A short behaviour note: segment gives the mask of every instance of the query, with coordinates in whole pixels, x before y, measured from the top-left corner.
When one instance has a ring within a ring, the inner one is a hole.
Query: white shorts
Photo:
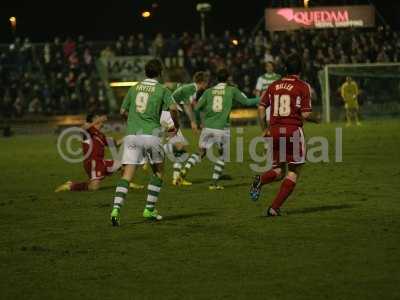
[[[169,138],[167,138],[167,143],[171,144],[175,144],[179,143],[182,144],[187,145],[188,143],[184,136],[183,135],[182,131],[179,129],[177,133],[173,137]]]
[[[162,111],[160,119],[160,124],[163,129],[167,131],[175,126],[173,120],[169,111]]]
[[[160,119],[160,126],[161,124],[163,131],[167,131],[174,127],[175,126],[170,113],[169,111],[162,111],[162,113]],[[167,138],[167,143],[175,144],[178,143],[187,144],[187,141],[183,135],[181,130],[179,129],[176,135],[170,138]]]
[[[199,140],[199,147],[205,149],[211,148],[214,144],[216,144],[222,147],[230,143],[230,129],[228,128],[221,130],[220,129],[204,128],[201,132],[201,134]]]
[[[113,164],[111,167],[107,167],[107,172],[112,173],[114,173],[120,169],[122,165],[121,162],[122,161],[115,160],[114,159]]]
[[[164,150],[162,146],[161,139],[160,137],[149,135],[129,135],[124,138],[124,147],[122,159],[122,164],[139,165],[143,165],[147,161],[151,164],[156,164],[164,162]]]

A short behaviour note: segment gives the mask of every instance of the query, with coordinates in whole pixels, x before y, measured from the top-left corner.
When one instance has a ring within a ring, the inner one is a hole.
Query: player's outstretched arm
[[[186,103],[183,105],[184,109],[184,110],[190,121],[192,130],[196,133],[198,132],[198,128],[193,111],[192,107],[190,103]]]
[[[203,110],[206,106],[207,103],[207,99],[210,98],[210,90],[206,90],[202,95],[195,106],[194,110],[198,113]]]
[[[247,101],[247,106],[252,107],[256,106],[257,107],[260,101],[260,98],[259,97],[256,97],[252,98],[248,98]]]
[[[82,129],[86,130],[92,127],[100,124],[107,121],[107,116],[103,115],[105,116],[101,116],[97,118],[92,122],[85,122],[82,126],[81,125]]]
[[[242,92],[237,88],[235,88],[234,93],[234,100],[245,106],[251,107],[258,106],[260,99],[259,97],[249,98]]]
[[[131,87],[125,97],[121,106],[120,111],[120,115],[126,120],[128,117],[129,108],[131,103],[131,99],[135,97],[133,90],[133,87]]]

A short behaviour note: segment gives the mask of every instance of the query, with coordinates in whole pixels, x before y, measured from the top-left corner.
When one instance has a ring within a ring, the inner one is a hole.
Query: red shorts
[[[120,163],[116,161],[112,160],[85,160],[84,163],[84,168],[90,180],[100,180],[104,178],[106,176],[108,176],[112,174],[120,168]]]
[[[306,155],[306,149],[303,130],[302,127],[295,126],[291,125],[282,125],[280,126],[274,126],[270,128],[270,137],[272,137],[273,161],[273,166],[277,166],[281,163],[298,164],[304,164]]]

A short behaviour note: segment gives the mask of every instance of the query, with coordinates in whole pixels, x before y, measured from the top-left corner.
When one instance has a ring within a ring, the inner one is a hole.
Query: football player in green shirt
[[[274,63],[270,61],[267,61],[265,65],[266,71],[266,73],[259,77],[258,78],[255,90],[255,95],[259,97],[261,97],[262,93],[267,90],[268,86],[275,81],[280,79],[281,77],[282,76],[274,72]],[[269,106],[266,110],[266,116],[268,122],[269,120],[269,114],[270,108]]]
[[[136,85],[130,88],[121,106],[121,115],[127,118],[127,134],[124,139],[124,149],[122,159],[122,163],[125,167],[122,176],[117,185],[114,198],[114,205],[111,214],[111,221],[114,226],[119,226],[120,222],[120,210],[126,197],[128,191],[129,183],[134,177],[137,167],[142,165],[148,160],[154,173],[151,177],[148,186],[148,192],[146,205],[142,216],[148,219],[158,220],[162,219],[155,208],[161,188],[163,182],[162,178],[164,165],[164,151],[161,142],[161,133],[160,118],[162,110],[169,110],[176,130],[179,130],[179,126],[177,106],[171,96],[171,92],[164,86],[158,82],[156,78],[160,77],[162,72],[162,64],[158,59],[152,59],[145,66],[145,73],[147,78]]]
[[[255,91],[256,96],[260,97],[263,92],[267,89],[269,85],[275,81],[280,79],[281,77],[282,76],[274,72],[274,66],[273,62],[268,61],[267,63],[266,61],[266,73],[259,77],[258,78],[256,86]]]
[[[250,99],[237,88],[226,83],[229,77],[229,72],[225,69],[220,69],[217,74],[218,84],[206,90],[201,97],[194,109],[203,112],[204,116],[204,125],[199,140],[199,154],[192,154],[185,166],[181,171],[179,179],[183,180],[192,166],[200,162],[202,158],[206,155],[207,149],[212,148],[216,144],[219,148],[220,157],[215,161],[214,170],[212,175],[213,183],[208,187],[212,190],[224,189],[218,182],[222,173],[225,163],[224,153],[230,143],[230,131],[229,127],[231,110],[234,102],[238,102],[242,105],[249,106],[258,106],[259,98]]]
[[[185,112],[189,119],[194,134],[198,134],[198,128],[192,107],[195,105],[196,95],[199,91],[204,91],[208,85],[209,77],[207,73],[203,72],[196,72],[193,77],[193,83],[183,84],[176,88],[172,94],[172,97],[178,105],[182,105]],[[185,180],[178,180],[179,175],[183,165],[184,159],[187,159],[187,151],[185,146],[188,144],[180,129],[175,136],[168,138],[168,142],[164,146],[166,153],[171,155],[174,162],[173,167],[173,185],[178,186],[182,185],[185,186],[193,184]],[[161,124],[167,132],[175,127],[169,111],[163,111],[161,117]]]

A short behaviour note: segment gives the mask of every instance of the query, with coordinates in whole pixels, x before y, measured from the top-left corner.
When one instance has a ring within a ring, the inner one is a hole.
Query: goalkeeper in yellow
[[[351,126],[352,119],[353,117],[355,121],[358,126],[362,125],[360,124],[358,114],[359,110],[359,106],[357,96],[358,98],[359,91],[357,83],[349,76],[347,76],[345,81],[342,85],[340,91],[341,89],[341,96],[345,104],[346,115],[346,119],[347,123],[346,126]]]

